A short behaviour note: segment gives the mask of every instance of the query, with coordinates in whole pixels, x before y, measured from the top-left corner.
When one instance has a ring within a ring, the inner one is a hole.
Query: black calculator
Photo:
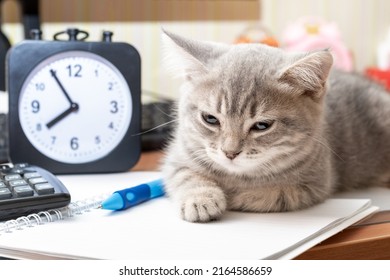
[[[68,191],[61,181],[54,175],[50,172],[40,167],[24,163],[17,164],[0,164],[0,221],[19,217],[46,210],[67,206],[70,202],[71,197]]]

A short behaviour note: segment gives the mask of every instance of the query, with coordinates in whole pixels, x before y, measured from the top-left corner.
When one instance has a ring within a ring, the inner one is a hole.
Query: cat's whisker
[[[169,121],[165,123],[161,124],[146,131],[131,135],[132,137],[135,136],[139,136],[150,132],[159,128],[170,124],[177,121],[177,119],[176,119]]]
[[[158,106],[156,105],[155,104],[155,108],[160,112],[168,117],[173,118],[174,118],[176,114],[174,113],[168,113],[166,112]]]

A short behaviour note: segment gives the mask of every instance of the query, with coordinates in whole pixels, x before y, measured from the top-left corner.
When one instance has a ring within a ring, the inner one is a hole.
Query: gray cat
[[[205,222],[220,218],[226,209],[233,210],[266,212],[298,210],[322,202],[336,191],[371,186],[390,186],[390,95],[380,86],[358,75],[332,71],[332,56],[328,50],[299,54],[287,53],[280,49],[258,44],[227,45],[192,40],[164,31],[163,43],[170,68],[184,78],[177,109],[177,127],[167,150],[162,168],[167,193],[178,206],[183,219],[193,222]]]

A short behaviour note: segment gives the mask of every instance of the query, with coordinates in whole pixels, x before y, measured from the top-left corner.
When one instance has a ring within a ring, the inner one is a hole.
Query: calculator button
[[[30,166],[29,165],[28,163],[17,163],[19,164],[15,164],[14,167],[14,168],[23,169]]]
[[[54,187],[48,183],[45,183],[41,184],[36,184],[34,187],[38,194],[40,195],[47,194],[51,194],[55,192]]]
[[[42,177],[41,176],[38,172],[29,172],[27,173],[26,173],[23,175],[24,179],[29,179],[38,177]]]
[[[42,177],[38,177],[36,178],[32,178],[28,180],[30,184],[34,185],[36,184],[43,183],[47,183],[47,180]]]
[[[0,182],[0,188],[6,187],[5,183],[1,181]]]
[[[33,196],[34,192],[32,188],[30,186],[26,185],[24,186],[19,186],[14,188],[13,190],[14,194],[18,197],[22,197]]]
[[[4,176],[4,180],[8,181],[22,179],[22,177],[18,174],[9,174]]]
[[[8,199],[12,197],[12,194],[9,189],[5,188],[0,188],[0,199]]]
[[[17,168],[13,168],[12,171],[12,173],[22,174],[24,171],[23,169]]]
[[[12,188],[20,186],[28,185],[26,181],[22,179],[18,180],[15,180],[9,181],[9,186]]]

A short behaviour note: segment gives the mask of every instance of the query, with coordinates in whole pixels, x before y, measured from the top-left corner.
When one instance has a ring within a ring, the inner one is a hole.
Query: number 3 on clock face
[[[72,164],[79,164],[97,160],[107,155],[118,145],[125,135],[130,125],[133,107],[130,90],[123,76],[114,65],[102,57],[86,51],[66,51],[49,57],[39,63],[28,76],[24,82],[20,94],[18,108],[20,123],[23,131],[31,144],[40,152],[46,156],[57,161]]]

